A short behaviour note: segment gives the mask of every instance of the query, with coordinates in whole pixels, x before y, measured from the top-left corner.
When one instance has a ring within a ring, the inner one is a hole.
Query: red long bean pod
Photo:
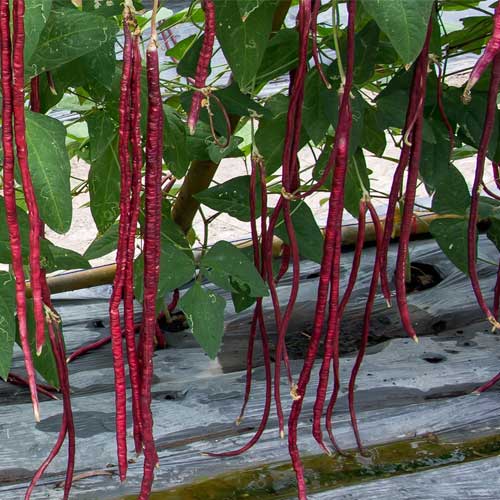
[[[417,336],[410,319],[406,293],[406,266],[408,255],[409,242],[412,230],[413,212],[415,201],[422,147],[423,117],[423,108],[419,107],[416,112],[419,115],[415,122],[408,172],[399,240],[398,253],[396,263],[395,279],[396,297],[402,324],[404,329],[413,340],[417,341]],[[421,68],[421,72],[419,96],[420,99],[425,99],[427,78],[428,58],[428,54],[432,28],[432,19],[429,24],[425,43],[417,63]]]
[[[313,435],[320,446],[325,452],[330,453],[323,440],[321,426],[321,419],[327,392],[330,365],[333,359],[334,371],[334,384],[338,391],[339,384],[338,347],[340,328],[339,313],[338,309],[339,303],[339,285],[340,275],[341,233],[342,215],[344,202],[343,191],[348,160],[349,140],[349,129],[352,122],[352,115],[349,102],[346,107],[347,111],[340,118],[349,128],[337,128],[337,134],[342,135],[338,146],[336,172],[332,189],[332,197],[335,197],[337,206],[334,225],[329,229],[334,231],[333,243],[334,247],[333,254],[333,261],[330,272],[330,289],[328,325],[325,340],[325,350],[320,372],[316,398],[313,409]]]
[[[497,96],[500,83],[500,54],[494,57],[488,93],[487,106],[482,134],[477,154],[476,167],[474,182],[472,187],[468,226],[468,268],[470,280],[477,302],[487,318],[494,328],[500,328],[500,325],[488,306],[484,298],[480,287],[476,264],[477,254],[477,229],[479,201],[484,172],[484,167],[489,144],[495,122],[495,118],[497,111]]]
[[[261,262],[261,255],[257,225],[257,178],[259,174],[258,165],[260,159],[254,153],[252,156],[252,167],[250,179],[250,185],[249,204],[251,219],[250,225],[251,229],[253,256],[255,267],[261,270],[262,275]],[[258,319],[258,308],[255,306],[250,329],[247,350],[246,379],[244,399],[240,413],[236,421],[238,425],[241,423],[250,397],[252,381],[253,359],[254,348],[257,331]]]
[[[340,384],[339,357],[339,345],[340,327],[339,304],[340,263],[341,251],[341,231],[344,202],[344,189],[348,163],[350,131],[352,123],[352,113],[350,97],[353,82],[354,64],[354,19],[349,11],[347,62],[346,74],[339,116],[339,122],[336,132],[338,136],[335,171],[332,186],[330,202],[335,201],[333,225],[328,229],[334,233],[333,240],[333,261],[330,273],[330,290],[328,323],[325,340],[325,349],[321,366],[315,402],[313,408],[313,427],[312,434],[324,452],[331,453],[324,443],[321,426],[321,422],[328,386],[330,365],[333,361],[334,385],[334,390],[338,391]]]
[[[496,281],[494,289],[494,296],[493,313],[496,319],[497,318],[499,317],[500,301],[500,262],[499,262]]]
[[[379,253],[381,249],[382,235],[382,229],[378,215],[370,201],[367,204],[375,228],[376,244],[377,249],[368,296],[366,303],[364,315],[361,344],[351,374],[349,382],[348,395],[349,407],[351,422],[358,448],[362,453],[363,449],[359,432],[354,403],[354,394],[356,379],[367,348],[370,328],[370,321],[378,285],[379,281],[380,265]]]
[[[180,296],[180,293],[178,288],[176,288],[173,292],[170,303],[168,304],[167,308],[170,313],[174,312],[177,307]]]
[[[28,331],[26,313],[27,304],[25,295],[26,291],[25,278],[21,248],[21,240],[17,212],[14,172],[14,145],[12,121],[13,113],[12,67],[11,58],[12,53],[10,31],[10,12],[8,0],[0,0],[0,41],[1,63],[2,113],[3,174],[3,188],[7,225],[11,250],[12,268],[15,280],[16,307],[19,326],[19,333],[30,390],[35,420],[40,421],[39,406],[36,385],[36,377],[28,337]]]
[[[481,189],[489,196],[494,199],[499,200],[500,200],[500,194],[495,193],[487,187],[483,180],[481,185]],[[497,317],[496,314],[495,317]]]
[[[280,268],[277,275],[274,282],[278,283],[286,273],[288,270],[290,262],[291,254],[290,246],[284,243],[281,258],[281,263]]]
[[[15,385],[23,387],[29,387],[29,383],[27,379],[19,375],[13,373],[9,373],[6,382]],[[51,399],[56,400],[60,399],[53,392],[58,390],[53,387],[42,384],[37,384],[37,389],[39,393],[43,394]]]
[[[405,170],[408,164],[411,152],[411,144],[407,141],[403,141],[400,155],[397,167],[395,171],[389,196],[387,209],[384,221],[384,232],[382,244],[382,250],[380,253],[380,269],[381,285],[382,291],[388,306],[391,306],[391,295],[388,277],[387,264],[387,258],[394,225],[394,219]],[[403,136],[411,140],[412,134],[411,124],[415,122],[415,115],[418,109],[419,95],[419,86],[421,79],[421,65],[415,64],[414,73],[411,86],[410,95],[405,122],[405,126],[403,130]]]
[[[332,87],[325,74],[323,70],[319,56],[318,44],[317,37],[317,19],[321,5],[321,0],[313,0],[313,7],[311,23],[312,52],[314,63],[320,77],[327,89],[331,89]]]
[[[154,475],[154,470],[158,461],[153,434],[153,420],[151,410],[151,388],[153,372],[153,364],[154,338],[156,326],[156,299],[159,277],[161,218],[161,188],[163,137],[163,110],[159,79],[159,66],[155,14],[152,18],[152,32],[151,39],[146,51],[146,62],[148,89],[148,99],[149,103],[147,125],[146,156],[145,201],[144,258],[143,332],[141,350],[142,369],[141,384],[141,401],[142,435],[144,447],[144,472],[139,500],[147,500],[150,494]],[[158,1],[154,1],[153,12],[157,13]]]
[[[307,385],[309,381],[322,335],[322,331],[325,315],[332,268],[336,268],[339,263],[333,263],[335,251],[335,247],[341,244],[340,237],[343,207],[343,192],[345,177],[345,172],[342,168],[342,163],[338,162],[335,169],[329,205],[329,209],[323,251],[313,331],[304,363],[297,385],[297,398],[293,402],[288,424],[288,443],[290,455],[297,479],[299,500],[306,500],[307,496],[303,468],[297,444],[297,428]],[[350,0],[347,5],[348,11],[348,35],[347,40],[348,62],[339,119],[334,145],[329,161],[335,160],[336,156],[347,155],[351,116],[350,107],[350,96],[354,59],[354,27],[356,12],[356,0]]]
[[[68,441],[68,457],[63,498],[65,500],[69,499],[69,494],[71,489],[75,464],[76,441],[74,424],[70,396],[69,376],[67,365],[65,359],[64,345],[59,327],[60,320],[56,313],[51,309],[48,313],[48,320],[47,322],[50,342],[53,351],[59,377],[63,399],[63,405],[66,422]]]
[[[300,142],[300,135],[302,124],[302,106],[304,98],[305,79],[307,74],[308,44],[312,15],[311,0],[301,0],[299,4],[298,20],[299,38],[299,62],[291,77],[291,84],[290,99],[287,116],[287,123],[282,162],[282,181],[283,189],[281,201],[275,208],[270,220],[269,227],[270,236],[273,234],[273,229],[278,213],[282,212],[288,237],[293,268],[292,281],[287,305],[278,327],[278,337],[276,345],[274,380],[274,395],[280,435],[283,439],[285,423],[281,400],[281,362],[286,354],[285,338],[298,293],[300,280],[300,261],[298,245],[292,220],[290,203],[292,195],[300,185],[298,160],[297,155]],[[268,282],[274,287],[274,279],[273,274],[268,272]],[[291,396],[295,398],[295,385],[291,382]],[[269,248],[270,242],[268,241],[267,258],[270,256]]]
[[[126,431],[126,384],[125,367],[122,343],[122,330],[119,307],[124,294],[129,228],[130,193],[131,181],[129,144],[130,136],[130,122],[129,118],[131,97],[131,85],[133,50],[132,38],[128,21],[130,14],[129,7],[124,8],[124,38],[123,61],[120,88],[119,113],[119,137],[120,187],[120,210],[119,233],[116,260],[116,272],[113,284],[113,289],[109,305],[110,327],[115,383],[116,438],[119,476],[121,481],[125,481],[128,465]]]
[[[40,76],[36,76],[31,79],[30,84],[31,89],[30,96],[30,107],[31,111],[36,112],[40,112],[41,105],[40,102]]]
[[[498,162],[494,162],[493,160],[492,164],[493,178],[495,182],[497,189],[500,189],[500,165]]]
[[[40,237],[39,212],[28,163],[28,155],[26,139],[26,130],[24,100],[24,77],[25,73],[24,60],[24,49],[25,41],[24,22],[25,4],[24,0],[14,0],[13,5],[13,76],[12,81],[14,126],[17,158],[21,175],[25,199],[28,211],[30,224],[29,239],[30,243],[29,262],[35,324],[36,351],[39,355],[45,342],[44,313],[42,297],[41,270],[40,259],[41,255],[40,246]]]
[[[454,131],[445,110],[443,100],[443,79],[444,79],[442,70],[441,65],[437,60],[436,65],[438,69],[437,80],[437,103],[439,111],[441,118],[447,129],[450,143],[450,155],[453,150],[455,143]]]
[[[56,442],[47,457],[37,470],[31,480],[27,490],[25,494],[25,500],[29,500],[34,489],[37,483],[40,479],[48,467],[52,462],[59,452],[63,444],[67,434],[67,427],[66,416],[64,412],[63,413],[62,421],[61,425]]]
[[[110,343],[112,339],[111,335],[102,338],[90,344],[87,344],[80,347],[73,352],[67,357],[66,361],[68,364],[72,362],[76,359],[87,353],[100,348],[101,347]]]
[[[127,241],[127,250],[125,270],[124,297],[124,320],[126,345],[132,396],[133,430],[135,450],[137,454],[142,453],[142,441],[140,401],[140,381],[139,364],[135,339],[134,306],[134,271],[135,239],[140,206],[142,167],[143,160],[140,123],[141,115],[141,73],[142,69],[140,47],[140,38],[138,33],[132,33],[132,62],[130,112],[130,136],[132,160],[132,165],[130,193],[129,223]]]
[[[476,62],[465,87],[463,97],[464,102],[469,102],[471,98],[471,91],[473,87],[481,77],[484,72],[489,65],[500,52],[500,3],[495,8],[493,19],[493,33],[485,48],[484,52]]]
[[[247,451],[257,443],[265,429],[269,418],[272,400],[272,377],[268,335],[266,329],[263,315],[262,298],[258,298],[254,310],[251,327],[247,356],[247,369],[244,402],[237,423],[241,423],[250,395],[253,358],[253,352],[257,326],[260,332],[264,362],[266,382],[266,392],[264,410],[261,420],[256,432],[246,444],[237,450],[219,453],[208,453],[209,456],[220,457],[227,457],[236,456]],[[265,181],[265,172],[262,159],[258,154],[252,154],[252,169],[250,185],[250,203],[252,242],[254,258],[254,264],[264,279],[266,278],[265,256],[259,249],[259,241],[256,222],[258,215],[256,210],[257,176],[261,177],[261,204],[262,210],[261,233],[261,246],[266,245],[267,232],[265,218],[267,207],[267,195]]]
[[[187,123],[191,134],[194,134],[198,120],[204,94],[201,90],[206,86],[206,82],[209,72],[215,38],[216,28],[215,5],[213,0],[203,0],[202,5],[205,15],[205,27],[204,38],[196,70],[194,85],[198,90],[193,94],[190,111],[188,117]]]
[[[339,306],[338,319],[339,323],[338,327],[340,330],[340,322],[346,307],[349,301],[356,282],[360,265],[366,230],[366,217],[367,205],[364,196],[360,201],[358,221],[358,228],[357,237],[351,270],[349,277],[348,283]],[[342,453],[338,445],[334,436],[332,424],[332,418],[340,387],[340,383],[338,369],[334,369],[334,386],[327,409],[325,419],[325,426],[331,442],[334,448],[337,452]]]
[[[357,280],[365,239],[366,229],[366,212],[368,208],[366,200],[364,197],[360,200],[358,221],[357,236],[351,270],[345,291],[339,306],[339,317],[341,318],[349,300]]]
[[[497,273],[497,277],[494,290],[494,298],[493,313],[495,316],[495,318],[498,318],[500,305],[500,262],[499,264]],[[475,393],[479,394],[488,390],[495,385],[500,381],[500,373],[499,373],[489,381],[474,390],[474,394]]]
[[[64,424],[66,427],[66,432],[68,439],[68,453],[66,474],[64,492],[64,499],[68,499],[72,483],[75,464],[76,444],[76,435],[70,396],[69,371],[65,360],[66,356],[65,347],[60,327],[61,320],[55,309],[51,299],[51,293],[47,282],[45,270],[42,270],[42,297],[46,308],[45,312],[48,330],[49,338],[56,363],[60,388],[63,398],[63,423],[61,424],[60,435],[63,431]],[[40,228],[41,236],[44,237],[44,226],[40,220]],[[59,438],[58,440],[53,449],[57,449]]]
[[[265,370],[266,386],[265,404],[262,419],[255,433],[247,443],[239,449],[226,452],[215,453],[213,452],[203,453],[212,457],[233,457],[241,454],[252,448],[258,441],[265,430],[270,413],[272,398],[272,384],[271,363],[268,337],[263,318],[262,307],[262,299],[258,297],[256,307],[259,326],[261,335]]]

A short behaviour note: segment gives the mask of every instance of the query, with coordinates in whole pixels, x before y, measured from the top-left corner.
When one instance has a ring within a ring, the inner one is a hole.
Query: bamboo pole
[[[101,285],[112,284],[116,269],[116,264],[110,264],[86,270],[71,272],[53,276],[47,278],[48,286],[53,294],[93,287]],[[413,237],[418,236],[423,236],[429,234],[429,226],[432,221],[438,218],[449,217],[430,213],[416,213],[415,218],[414,227],[412,233]],[[342,246],[351,246],[355,244],[357,237],[357,227],[354,223],[353,225],[346,225],[342,227]],[[273,257],[280,257],[282,253],[283,241],[274,235],[273,244]],[[365,242],[367,243],[375,241],[374,223],[368,222],[366,226]],[[245,248],[251,246],[252,242],[250,239],[237,242],[236,246],[240,248]],[[396,238],[399,236],[399,224],[395,224],[395,230],[392,236]],[[27,287],[27,296],[31,298],[31,289],[28,282]]]

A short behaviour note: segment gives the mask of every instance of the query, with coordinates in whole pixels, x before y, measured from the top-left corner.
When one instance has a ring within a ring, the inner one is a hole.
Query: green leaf
[[[422,148],[422,154],[420,164],[419,174],[424,181],[428,192],[433,192],[436,188],[438,179],[442,174],[447,175],[450,162],[450,142],[448,132],[445,126],[442,122],[440,118],[435,118],[431,117],[425,121],[432,129],[437,139],[434,143],[423,141]]]
[[[272,119],[262,119],[255,135],[255,140],[259,153],[264,157],[267,175],[271,175],[281,166],[284,146],[288,105],[288,98],[283,95],[279,94],[269,99],[266,104],[266,108],[272,111],[274,115]],[[306,144],[307,140],[306,134],[302,131],[300,139],[300,148]]]
[[[294,228],[300,255],[304,258],[311,260],[318,263],[321,263],[323,252],[323,237],[320,229],[309,206],[303,201],[291,202],[292,223]],[[284,220],[281,215],[276,227],[275,234],[283,240],[286,244],[290,244]]]
[[[242,156],[242,154],[238,148],[239,144],[243,142],[243,138],[236,136],[231,136],[229,143],[226,147],[222,147],[214,142],[210,143],[207,148],[208,154],[210,159],[213,163],[218,164],[225,158]]]
[[[52,5],[52,0],[25,0],[24,28],[25,30],[25,42],[24,55],[25,61],[29,61],[37,45],[41,33],[47,21]]]
[[[177,65],[177,73],[181,76],[194,78],[200,54],[204,39],[204,36],[202,35],[195,40],[193,44],[191,37],[188,38],[191,42],[189,47],[184,53]],[[211,65],[209,65],[208,72],[209,76],[211,72]]]
[[[468,250],[467,252],[468,223],[466,219],[445,218],[443,219],[436,219],[432,221],[429,228],[431,233],[436,240],[441,249],[454,265],[464,273],[468,275]]]
[[[174,46],[167,50],[166,55],[173,59],[181,60],[184,56],[193,43],[196,38],[196,35],[191,35],[177,42]]]
[[[385,32],[396,50],[405,64],[413,62],[421,51],[425,38],[434,0],[362,0],[362,4],[364,8],[373,18],[377,23],[381,30]]]
[[[103,233],[114,223],[119,213],[120,185],[120,171],[117,148],[117,140],[115,140],[96,161],[91,164],[88,179],[90,198],[90,206],[92,215],[99,231]]]
[[[337,89],[327,89],[320,77],[318,71],[315,69],[308,73],[305,84],[303,110],[303,126],[311,139],[315,144],[319,144],[323,140],[328,129],[332,124],[330,118],[325,110],[338,108],[338,94]]]
[[[16,315],[15,302],[15,283],[12,275],[4,271],[0,271],[0,377],[6,381],[10,370],[15,340],[16,328],[15,313]]]
[[[488,229],[487,234],[488,239],[493,242],[498,250],[500,251],[500,220],[496,219],[497,218],[493,218],[490,220],[490,224]]]
[[[242,93],[236,83],[231,83],[231,84],[215,92],[215,94],[220,100],[229,115],[248,116],[255,114],[268,118],[272,118],[272,114],[264,107],[254,100],[247,94]]]
[[[74,66],[79,67],[81,72],[85,72],[85,77],[80,79],[79,84],[82,85],[86,81],[92,84],[101,86],[110,91],[116,67],[116,61],[115,40],[113,37],[109,42],[105,43],[96,50],[87,53],[74,61]]]
[[[432,210],[441,214],[449,214],[466,215],[470,204],[470,196],[468,187],[464,178],[458,169],[454,166],[451,163],[446,171],[442,171],[439,175],[435,177],[436,187],[436,191],[433,198],[432,205]]]
[[[53,272],[57,270],[89,269],[91,267],[87,259],[77,252],[70,249],[57,246],[48,241],[48,252],[50,252],[53,261],[50,266],[46,266],[46,272]]]
[[[262,61],[272,29],[272,20],[277,0],[269,0],[264,2],[251,12],[243,21],[238,6],[233,0],[216,0],[217,37],[225,57],[229,64],[235,79],[244,93],[253,89],[255,77]]]
[[[187,134],[185,125],[177,113],[169,105],[164,105],[163,152],[163,157],[166,165],[178,179],[183,178],[188,169],[190,161],[187,149]]]
[[[296,67],[298,62],[298,55],[299,37],[296,29],[283,29],[278,32],[269,40],[263,59],[256,76],[256,86],[258,87],[282,75],[286,74],[292,69]]]
[[[231,294],[232,299],[234,308],[236,313],[239,313],[247,309],[251,306],[256,302],[255,298],[246,293],[241,293],[232,291]]]
[[[232,291],[242,294],[247,294],[253,297],[262,297],[268,295],[268,289],[262,278],[253,264],[238,248],[226,241],[219,241],[209,250],[202,260],[200,266],[204,275],[211,281],[225,290]]]
[[[249,203],[250,197],[250,176],[239,176],[231,179],[219,185],[210,188],[196,194],[195,197],[199,202],[218,212],[223,212],[242,221],[247,222],[251,220]],[[257,189],[256,202],[256,213],[259,218],[261,212],[261,206],[260,185]]]
[[[101,16],[80,11],[74,8],[58,8],[52,10],[47,22],[39,38],[38,45],[25,69],[32,76],[61,66],[90,52],[94,51],[113,40],[118,30],[117,22]]]
[[[355,83],[361,85],[371,79],[374,72],[378,54],[379,46],[379,41],[380,31],[376,23],[372,21],[367,24],[356,36],[355,41],[355,57],[354,80]]]
[[[84,259],[90,260],[102,257],[112,252],[117,248],[119,223],[114,223],[103,233],[98,235],[89,246],[83,255]]]
[[[161,244],[160,267],[160,276],[158,285],[157,302],[162,303],[167,293],[186,284],[193,278],[195,270],[195,265],[193,259],[184,252],[169,241],[162,237]],[[143,279],[144,263],[142,255],[136,259],[134,267],[135,280],[134,287],[134,292],[137,299],[142,303],[143,297]]]
[[[378,157],[382,156],[386,148],[386,137],[384,129],[378,123],[376,110],[370,106],[366,106],[364,114],[363,127],[361,146],[369,151]]]
[[[487,92],[475,90],[472,101],[466,106],[462,105],[457,105],[460,101],[463,90],[455,87],[449,87],[444,94],[444,106],[448,113],[448,117],[452,123],[458,123],[459,127],[458,134],[461,140],[467,144],[477,148],[479,147],[483,129],[487,102]],[[500,159],[500,155],[497,150],[500,134],[500,122],[498,119],[499,113],[498,111],[488,150],[488,158],[496,161]]]
[[[212,291],[204,290],[197,281],[186,294],[180,299],[179,306],[184,313],[192,330],[193,335],[201,346],[211,359],[215,359],[220,348],[224,332],[224,311],[226,302],[223,298]]]
[[[30,170],[41,216],[44,221],[50,228],[59,233],[64,233],[69,230],[72,218],[72,201],[70,187],[70,179],[71,169],[65,143],[66,135],[66,130],[60,121],[38,113],[26,111],[26,133]]]
[[[111,143],[116,137],[116,128],[115,124],[106,111],[101,109],[87,115],[85,119],[87,123],[88,129],[90,148],[90,161],[94,162],[104,153]]]
[[[363,194],[363,186],[369,193],[370,187],[369,174],[362,148],[358,148],[355,154],[351,158],[348,165],[348,169],[346,177],[344,196],[344,201],[345,207],[353,217],[357,218],[359,214],[359,203]]]

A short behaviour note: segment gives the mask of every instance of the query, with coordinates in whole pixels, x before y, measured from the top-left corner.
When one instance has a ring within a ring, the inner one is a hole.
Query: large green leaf
[[[303,126],[314,143],[318,144],[323,140],[328,129],[332,124],[329,116],[326,110],[338,108],[338,94],[337,89],[327,89],[319,75],[317,69],[310,71],[307,77],[305,85],[303,109]]]
[[[301,256],[314,262],[321,263],[323,251],[323,237],[320,229],[309,206],[303,201],[291,202],[291,216],[296,238],[299,248],[299,252]],[[290,243],[284,220],[282,215],[278,222],[274,233],[286,243]]]
[[[57,246],[47,241],[47,248],[46,253],[50,253],[50,255],[52,262],[46,266],[46,272],[53,272],[57,270],[89,269],[91,267],[87,259],[77,252],[66,248]]]
[[[15,283],[12,275],[4,271],[0,271],[0,377],[5,380],[10,370],[16,331],[15,312]]]
[[[90,149],[90,161],[93,162],[97,160],[107,149],[115,138],[116,127],[113,121],[105,110],[101,109],[87,115],[85,119],[87,123],[88,129]]]
[[[252,297],[260,297],[268,295],[267,287],[262,278],[253,264],[245,255],[243,252],[228,242],[224,241],[219,241],[211,248],[201,261],[201,267],[204,275],[211,281],[225,290],[232,291],[242,294],[246,294]]]
[[[466,219],[445,218],[443,219],[436,219],[432,221],[429,228],[431,233],[436,240],[441,249],[454,265],[464,273],[468,274],[468,253],[467,249],[468,233],[468,223]]]
[[[170,106],[164,105],[163,152],[163,157],[166,165],[179,180],[186,174],[190,161],[187,149],[187,134],[185,124],[177,114]]]
[[[71,169],[65,143],[66,130],[60,121],[44,115],[26,111],[26,132],[30,170],[41,216],[44,221],[50,228],[59,233],[64,233],[69,230],[72,218],[72,201],[70,187],[70,179]]]
[[[272,18],[278,0],[267,0],[256,8],[243,20],[237,3],[232,0],[216,0],[217,37],[234,76],[243,92],[250,91],[253,87],[256,74],[261,64],[272,29]]]
[[[163,237],[161,243],[160,268],[160,276],[158,285],[157,300],[160,304],[168,292],[180,287],[189,282],[194,277],[195,267],[193,259],[175,245]],[[135,276],[134,292],[137,299],[142,302],[143,298],[143,273],[144,265],[143,256],[141,255],[136,260],[134,268]]]
[[[470,196],[468,187],[464,178],[458,169],[454,166],[451,163],[446,170],[441,171],[439,175],[435,176],[436,190],[433,198],[432,205],[433,211],[442,214],[449,214],[466,215],[470,204]]]
[[[363,7],[370,14],[380,27],[388,36],[393,46],[396,50],[405,64],[411,63],[418,55],[422,48],[425,38],[434,0],[362,0]]]
[[[26,71],[33,76],[42,72],[52,70],[97,49],[111,42],[118,30],[118,26],[115,21],[101,16],[80,11],[72,7],[65,8],[60,7],[53,9],[43,30],[40,35],[38,44],[26,67]]]
[[[120,183],[120,171],[117,148],[117,141],[115,140],[96,161],[92,163],[89,173],[88,181],[90,196],[90,206],[92,215],[99,231],[103,233],[114,223],[119,213]]]
[[[487,237],[495,244],[496,248],[500,251],[500,220],[495,218],[492,218],[487,232]]]
[[[424,140],[422,146],[422,151],[419,174],[424,181],[428,192],[433,192],[436,188],[440,176],[447,173],[450,162],[450,156],[451,148],[448,131],[440,119],[430,118],[425,121],[432,129],[437,140],[432,143]]]
[[[119,224],[115,223],[107,229],[104,233],[100,234],[94,239],[85,252],[83,256],[87,259],[90,260],[102,257],[109,254],[117,248]]]
[[[298,61],[298,34],[296,29],[283,29],[278,32],[270,39],[256,77],[256,85],[260,86],[267,82],[287,73],[297,65]]]
[[[25,42],[24,55],[25,61],[29,61],[37,45],[41,33],[48,19],[52,4],[52,0],[25,0],[24,28],[25,30]]]
[[[222,340],[224,332],[224,312],[226,301],[220,296],[212,291],[203,289],[197,281],[186,294],[180,299],[179,306],[186,316],[194,336],[200,345],[211,359],[215,359],[219,350]]]
[[[266,106],[274,115],[272,119],[264,119],[260,121],[259,127],[255,135],[255,140],[259,153],[264,157],[267,175],[271,175],[281,166],[285,139],[288,105],[288,99],[285,95],[278,94],[267,101]],[[300,147],[303,147],[307,141],[307,136],[303,129],[300,138]]]
[[[247,222],[251,220],[249,203],[250,195],[250,176],[241,176],[230,179],[223,183],[205,190],[195,195],[196,199],[203,204],[219,212],[223,212],[242,221]],[[256,210],[257,216],[260,216],[261,210],[261,206],[260,185],[257,189],[256,202]]]

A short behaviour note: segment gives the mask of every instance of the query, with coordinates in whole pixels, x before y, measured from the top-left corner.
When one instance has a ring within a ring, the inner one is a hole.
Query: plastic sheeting
[[[495,391],[479,397],[449,397],[445,395],[467,392],[494,375],[500,369],[498,336],[492,335],[477,306],[468,281],[442,254],[434,241],[412,242],[411,253],[413,261],[427,262],[435,266],[444,280],[434,288],[410,294],[409,302],[421,341],[418,346],[403,336],[396,311],[387,309],[382,297],[378,296],[372,324],[372,336],[376,339],[359,375],[357,400],[361,433],[366,444],[387,442],[411,435],[477,425],[498,425],[500,396]],[[227,293],[221,292],[227,300],[224,346],[217,360],[211,362],[196,344],[189,331],[166,334],[170,348],[156,352],[152,407],[160,464],[155,484],[155,489],[163,489],[228,471],[268,463],[288,460],[286,441],[279,441],[274,415],[258,445],[245,455],[231,459],[216,459],[200,456],[201,451],[233,449],[248,441],[261,418],[264,396],[264,374],[257,355],[253,391],[244,422],[237,428],[234,421],[240,410],[245,380],[243,370],[250,312],[235,315]],[[130,465],[128,481],[121,485],[116,474],[113,377],[110,347],[106,346],[77,360],[69,366],[77,437],[76,472],[106,469],[114,475],[93,477],[75,483],[71,499],[98,499],[115,498],[138,491],[142,472],[142,458]],[[34,424],[27,390],[1,383],[0,388],[0,499],[21,499],[28,481],[55,441],[62,413],[62,402],[41,399],[41,423]],[[55,295],[54,302],[62,317],[68,352],[108,334],[107,303],[110,287],[99,288]],[[288,335],[295,357],[299,357],[313,318],[318,268],[316,264],[303,261],[301,287],[296,310]],[[362,262],[358,284],[347,312],[343,330],[345,353],[353,352],[360,334],[363,309],[375,250],[367,248]],[[354,445],[346,408],[346,388],[353,357],[345,356],[341,359],[342,385],[338,409],[335,418],[338,440],[345,449]],[[63,492],[54,486],[64,477],[65,452],[64,448],[36,489],[33,498],[59,499]],[[301,448],[304,453],[318,453],[319,449],[310,436],[309,423],[317,374],[317,366],[305,402],[301,424]],[[485,296],[490,303],[497,269],[480,263],[479,270]],[[494,261],[499,256],[494,246],[481,237],[482,257]],[[346,283],[353,254],[347,251],[342,260],[342,286]],[[289,292],[290,277],[286,275],[279,287],[280,299],[285,300]],[[17,351],[12,372],[22,373],[22,357]],[[272,311],[270,300],[265,300],[265,310],[272,335]],[[297,359],[292,361],[293,373],[300,371],[301,361]],[[290,401],[284,396],[284,407],[289,409]],[[390,257],[393,263],[396,250],[393,246]],[[130,438],[130,457],[134,455]]]

